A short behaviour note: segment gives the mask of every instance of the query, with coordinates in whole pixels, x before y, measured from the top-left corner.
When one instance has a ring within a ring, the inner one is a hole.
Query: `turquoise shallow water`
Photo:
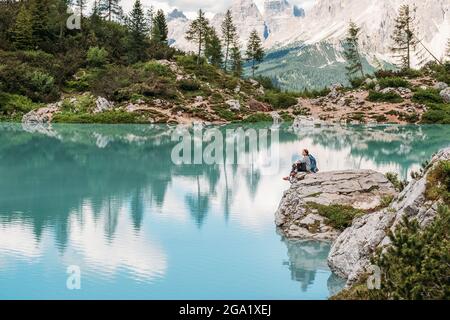
[[[176,143],[171,141],[172,128],[164,126],[62,125],[50,127],[24,127],[14,124],[0,124],[0,299],[220,299],[325,299],[341,288],[343,282],[331,274],[325,261],[330,247],[327,243],[286,241],[277,233],[274,224],[274,215],[283,192],[289,186],[281,179],[288,171],[300,148],[309,148],[317,158],[321,171],[356,168],[371,168],[384,172],[395,171],[405,178],[434,152],[450,144],[450,126],[395,126],[332,128],[312,128],[295,132],[287,127],[279,129],[279,168],[270,174],[263,174],[258,166],[232,165],[175,165],[171,160],[171,151]],[[74,265],[81,269],[81,290],[67,290],[67,268]],[[251,128],[264,128],[263,124]]]

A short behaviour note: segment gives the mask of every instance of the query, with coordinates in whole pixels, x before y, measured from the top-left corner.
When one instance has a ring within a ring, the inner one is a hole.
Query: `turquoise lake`
[[[32,127],[3,123],[0,127],[0,299],[325,299],[342,289],[343,281],[332,274],[327,266],[326,260],[330,247],[327,243],[304,241],[287,241],[276,231],[274,215],[283,193],[290,185],[281,179],[290,172],[291,165],[302,148],[308,148],[317,159],[321,171],[348,169],[374,169],[383,172],[395,172],[405,179],[435,152],[450,145],[450,126],[372,126],[307,128],[296,131],[287,126],[275,128],[261,124],[244,127],[256,129],[268,128],[279,132],[279,168],[270,174],[263,174],[257,165],[175,165],[170,157],[176,142],[171,140],[174,127],[142,125],[54,125],[50,127]],[[71,291],[66,287],[68,266],[79,266],[81,273],[81,289]],[[231,125],[218,129],[237,128]]]

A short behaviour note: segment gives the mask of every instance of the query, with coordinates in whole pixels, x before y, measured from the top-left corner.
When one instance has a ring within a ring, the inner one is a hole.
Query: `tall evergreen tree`
[[[262,62],[264,59],[265,53],[262,47],[262,44],[261,39],[258,34],[256,30],[253,30],[250,35],[247,47],[246,54],[246,60],[250,62],[251,62],[252,75],[253,77],[255,76],[255,72],[258,68],[257,64]]]
[[[209,32],[206,38],[205,53],[205,55],[208,61],[213,65],[219,67],[221,67],[223,62],[223,55],[221,42],[214,28],[210,28]]]
[[[402,5],[399,10],[398,16],[395,20],[395,28],[392,37],[394,44],[391,50],[396,56],[400,61],[400,67],[403,69],[411,69],[411,55],[415,50],[417,43],[414,27],[415,19],[414,14],[417,8],[413,7],[412,9],[409,5]]]
[[[201,56],[206,44],[207,36],[210,30],[209,22],[205,16],[205,13],[200,9],[198,13],[198,17],[193,21],[192,21],[186,34],[186,39],[195,43],[198,45],[198,49],[197,64],[199,64]]]
[[[147,40],[148,28],[146,21],[145,13],[140,0],[135,0],[134,6],[127,19],[128,29],[129,31],[128,48],[130,56],[130,60],[132,63],[146,59],[147,55],[147,48],[148,44]]]
[[[27,8],[25,4],[22,4],[18,13],[13,31],[13,38],[14,46],[18,49],[31,49],[33,46],[33,38],[32,21],[32,17],[30,12]]]
[[[51,7],[48,0],[32,0],[30,8],[31,12],[32,26],[33,40],[36,47],[42,47],[43,43],[49,39],[49,21],[50,13],[49,11]]]
[[[158,10],[156,14],[153,19],[152,28],[152,40],[162,44],[167,44],[168,40],[168,28],[165,15],[163,10]]]
[[[150,6],[150,9],[147,10],[147,14],[148,26],[149,32],[152,36],[153,32],[153,23],[155,15],[154,8],[153,6]]]
[[[111,21],[120,17],[122,13],[122,10],[119,4],[120,0],[99,0],[98,3],[98,8],[99,14],[105,18],[109,21]]]
[[[221,26],[222,30],[222,38],[225,48],[225,54],[224,67],[225,71],[227,71],[230,54],[230,51],[237,37],[237,30],[233,22],[232,14],[231,10],[228,10],[225,15],[225,17],[223,21]]]
[[[234,40],[232,48],[231,46],[230,56],[231,66],[231,70],[234,76],[239,77],[243,76],[242,75],[243,69],[242,57],[240,45],[239,46],[238,40]]]
[[[359,43],[358,45],[360,28],[354,23],[350,22],[348,30],[348,34],[345,41],[344,46],[344,55],[348,63],[348,66],[346,66],[348,76],[351,80],[355,74],[360,74],[361,77],[364,78],[364,74],[363,67],[361,59],[361,56],[359,52]]]

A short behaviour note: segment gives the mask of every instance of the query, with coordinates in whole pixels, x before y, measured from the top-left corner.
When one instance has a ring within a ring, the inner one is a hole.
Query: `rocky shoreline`
[[[367,271],[372,257],[377,250],[381,250],[390,245],[389,231],[394,231],[405,216],[409,220],[416,219],[422,228],[428,225],[436,216],[438,207],[442,200],[428,200],[425,195],[427,186],[428,176],[439,162],[450,160],[450,147],[441,151],[434,156],[423,174],[412,180],[401,193],[397,192],[391,182],[382,174],[368,170],[358,170],[327,172],[311,175],[300,175],[298,179],[284,195],[282,199],[278,210],[275,214],[275,222],[281,233],[289,239],[307,239],[331,241],[332,245],[328,258],[328,265],[335,274],[347,280],[347,287],[358,282]],[[329,208],[334,206],[341,211],[347,208],[354,208],[356,213],[349,225],[339,230],[329,225],[336,217],[331,216],[323,217],[328,211],[321,212],[321,208]]]

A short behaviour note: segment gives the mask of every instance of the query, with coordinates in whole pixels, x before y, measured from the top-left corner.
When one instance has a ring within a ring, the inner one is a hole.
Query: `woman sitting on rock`
[[[311,155],[307,149],[303,149],[302,154],[303,158],[299,160],[293,164],[291,173],[288,177],[282,178],[287,181],[288,181],[295,177],[298,173],[302,172],[311,173],[316,173],[319,171],[317,167],[316,159]]]

